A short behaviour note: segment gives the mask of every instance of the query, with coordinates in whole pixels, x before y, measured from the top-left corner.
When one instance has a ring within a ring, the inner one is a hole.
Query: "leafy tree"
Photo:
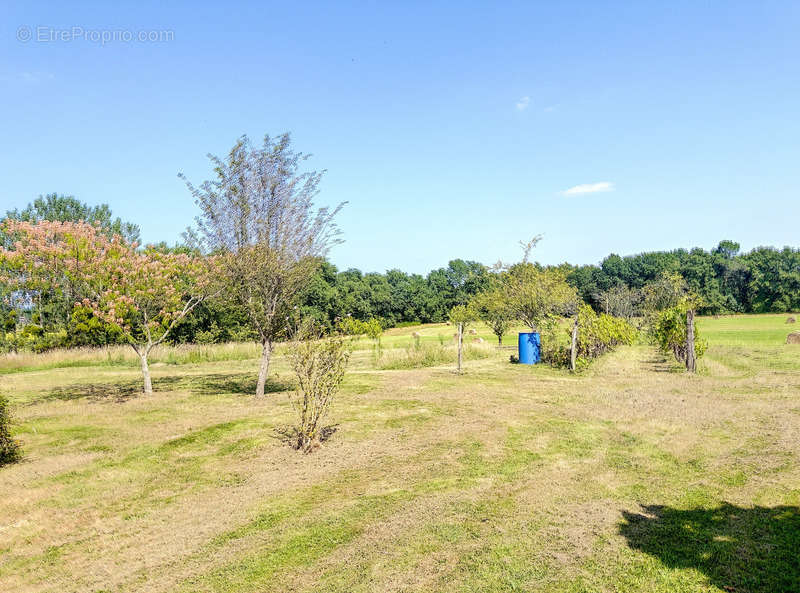
[[[509,302],[509,298],[500,281],[497,281],[493,287],[479,294],[473,299],[472,304],[477,313],[479,318],[488,325],[498,340],[498,345],[502,347],[502,339],[505,334],[510,328],[514,321],[514,313]]]
[[[2,296],[6,306],[16,309],[16,319],[23,323],[29,322],[41,328],[39,335],[30,345],[38,351],[49,347],[105,343],[108,337],[101,332],[83,332],[87,325],[73,323],[72,316],[73,302],[87,296],[80,293],[78,284],[58,281],[54,276],[29,291],[9,293],[7,288]],[[72,197],[53,193],[39,197],[22,210],[7,211],[6,220],[34,223],[47,221],[52,222],[86,222],[98,227],[108,238],[119,234],[128,243],[137,242],[139,235],[139,227],[113,217],[108,205],[91,206]],[[0,228],[0,244],[11,249],[15,238]],[[0,285],[0,293],[5,288]],[[57,336],[62,336],[57,340],[53,339]]]
[[[8,219],[3,229],[16,239],[12,249],[0,249],[0,264],[12,273],[10,280],[23,290],[39,290],[50,287],[63,291],[69,286],[72,295],[86,295],[79,301],[74,299],[74,308],[86,310],[75,315],[88,313],[110,325],[133,349],[140,358],[145,393],[153,393],[147,358],[153,348],[165,341],[177,323],[192,311],[207,296],[208,259],[193,257],[185,253],[167,253],[146,249],[140,252],[117,235],[110,238],[94,225],[82,222],[24,222]]]
[[[101,281],[107,289],[99,292],[93,300],[85,299],[81,305],[92,308],[93,314],[120,330],[125,340],[139,356],[146,394],[152,393],[152,384],[148,364],[148,357],[153,348],[167,340],[176,325],[208,297],[211,290],[209,279],[209,265],[214,261],[182,253],[165,253],[147,249],[141,253],[131,250],[122,251],[116,261],[106,257],[100,267]]]
[[[337,271],[336,266],[322,259],[319,266],[301,292],[298,297],[301,317],[305,319],[311,318],[319,325],[329,331],[332,329],[337,317],[342,317],[342,313],[339,309],[339,299],[337,289]]]
[[[255,337],[252,331],[247,317],[243,310],[234,303],[224,299],[206,299],[195,307],[191,315],[185,317],[175,326],[168,339],[169,344],[192,343],[198,343],[202,344],[253,341]]]
[[[770,247],[758,247],[744,257],[750,269],[750,281],[748,287],[748,292],[753,312],[778,312],[795,311],[800,309],[800,251],[787,247],[780,250]]]
[[[590,304],[597,309],[601,311],[601,306],[595,299],[611,286],[605,273],[600,267],[589,265],[573,267],[567,274],[566,280],[569,284],[575,287],[579,297],[584,302]]]
[[[520,320],[534,332],[539,332],[575,310],[578,300],[576,289],[567,283],[565,271],[554,269],[545,269],[530,263],[520,263],[511,267],[506,277],[505,286],[509,306],[514,318]]]
[[[639,314],[642,297],[642,290],[631,288],[623,284],[620,284],[600,293],[596,294],[594,299],[597,304],[599,309],[612,316],[627,319],[629,320]]]
[[[51,221],[72,222],[84,222],[97,225],[109,236],[120,235],[129,243],[139,242],[140,230],[137,225],[122,221],[119,217],[113,218],[112,212],[107,204],[92,206],[78,200],[74,197],[52,193],[37,198],[21,211],[15,210],[7,212],[6,217],[17,220],[29,222]]]
[[[490,279],[488,269],[484,265],[476,262],[457,259],[449,262],[448,267],[431,271],[427,277],[427,282],[434,298],[429,299],[430,313],[431,320],[438,322],[446,319],[451,308],[456,305],[465,304],[474,296],[488,287]]]
[[[255,146],[247,136],[242,136],[224,159],[209,154],[216,177],[197,186],[186,182],[201,211],[196,228],[187,233],[190,244],[217,255],[219,263],[219,280],[225,288],[225,294],[244,309],[263,348],[256,391],[257,398],[263,396],[274,342],[283,335],[294,307],[318,268],[320,260],[337,240],[338,231],[333,220],[343,204],[332,210],[325,208],[314,209],[314,203],[322,172],[300,172],[300,164],[309,157],[292,149],[290,135],[284,134],[275,139],[265,136],[261,147]]]
[[[736,242],[728,240],[722,240],[712,252],[712,254],[720,256],[725,259],[730,260],[738,255],[740,248],[740,244]]]
[[[30,222],[7,218],[2,225],[2,234],[12,239],[6,247],[0,247],[0,267],[6,295],[15,301],[15,306],[35,308],[31,319],[42,331],[53,330],[68,323],[73,304],[89,296],[91,289],[90,280],[96,272],[102,249],[123,250],[127,248],[119,236],[111,240],[93,225],[82,223],[47,221]],[[99,236],[104,245],[92,243],[92,238]]]
[[[652,313],[661,311],[675,307],[684,299],[688,291],[687,283],[681,275],[676,273],[663,273],[659,278],[647,284],[643,290],[643,308],[648,312]]]
[[[760,247],[742,255],[738,242],[723,240],[711,252],[698,248],[644,253],[622,257],[611,254],[599,266],[584,266],[570,270],[569,280],[577,289],[581,297],[599,310],[605,310],[597,298],[612,287],[622,285],[635,289],[660,281],[665,276],[678,274],[685,279],[687,287],[702,298],[701,313],[790,311],[800,309],[800,251],[788,247],[781,250],[770,247]]]

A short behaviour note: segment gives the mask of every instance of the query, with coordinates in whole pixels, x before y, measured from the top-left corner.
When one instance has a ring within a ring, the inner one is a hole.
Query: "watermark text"
[[[126,29],[93,29],[76,26],[65,28],[41,25],[33,27],[23,26],[17,28],[16,37],[19,42],[50,43],[63,43],[84,42],[102,45],[117,43],[162,43],[174,41],[175,35],[173,30],[159,29],[142,29],[138,30]]]

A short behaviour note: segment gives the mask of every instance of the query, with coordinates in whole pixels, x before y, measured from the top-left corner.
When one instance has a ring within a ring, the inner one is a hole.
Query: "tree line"
[[[568,284],[574,287],[581,299],[597,312],[625,318],[641,317],[645,304],[645,287],[669,274],[682,276],[691,291],[699,297],[698,314],[713,314],[787,312],[800,310],[800,249],[790,248],[760,247],[741,254],[738,243],[723,241],[710,251],[699,248],[644,253],[628,256],[609,255],[598,265],[572,265],[546,266],[534,263],[538,269],[556,269],[562,272]],[[299,306],[304,313],[331,328],[339,318],[350,316],[360,320],[378,319],[384,328],[407,324],[445,322],[453,306],[464,304],[488,289],[496,273],[494,269],[478,262],[457,259],[425,275],[408,273],[395,269],[382,273],[364,273],[356,269],[339,270],[330,262],[323,260],[300,295]],[[225,341],[242,337],[238,311],[209,304],[181,326],[175,336],[175,341]]]

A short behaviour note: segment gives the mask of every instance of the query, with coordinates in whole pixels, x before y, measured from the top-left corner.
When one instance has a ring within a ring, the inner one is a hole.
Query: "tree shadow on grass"
[[[31,402],[32,404],[55,400],[68,401],[82,399],[88,399],[92,401],[103,401],[122,402],[142,394],[143,390],[142,380],[110,383],[75,384],[54,389]]]
[[[655,354],[649,358],[642,360],[649,368],[653,372],[678,374],[686,371],[683,367],[679,365],[675,359],[659,354]]]
[[[219,373],[215,374],[190,376],[182,375],[173,375],[153,377],[153,388],[155,392],[174,391],[186,391],[198,395],[222,395],[229,394],[250,396],[255,394],[257,379],[252,373]],[[137,378],[120,382],[76,384],[54,389],[31,403],[55,400],[67,401],[81,399],[96,401],[122,402],[142,394],[143,388],[142,378]],[[285,391],[291,388],[289,384],[270,378],[265,385],[265,393],[273,393]]]
[[[622,512],[625,521],[619,528],[631,548],[659,558],[664,565],[673,568],[694,568],[704,573],[713,585],[725,591],[740,593],[779,593],[800,592],[800,508],[792,506],[742,508],[724,502],[719,508],[680,510],[658,505],[643,506],[642,513]]]
[[[273,437],[283,443],[296,449],[299,435],[298,429],[294,426],[288,425],[282,425],[274,428],[273,433]],[[329,440],[338,429],[339,424],[324,426],[319,432],[319,443],[323,443]]]
[[[256,391],[257,377],[251,373],[219,373],[188,378],[187,384],[183,388],[200,395],[234,394],[243,395],[254,395]],[[273,378],[267,380],[265,386],[265,394],[287,391],[292,388],[291,384]]]

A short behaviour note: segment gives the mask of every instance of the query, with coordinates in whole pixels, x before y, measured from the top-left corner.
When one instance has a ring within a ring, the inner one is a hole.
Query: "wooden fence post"
[[[578,328],[578,316],[576,316],[572,331],[571,338],[570,361],[570,369],[573,373],[576,368],[577,350]]]
[[[695,342],[694,323],[694,310],[690,308],[687,312],[687,326],[686,355],[686,368],[688,372],[692,373],[696,372]]]
[[[458,323],[458,330],[457,328],[458,336],[458,347],[457,364],[457,368],[458,374],[461,374],[462,364],[462,356],[463,334],[463,323]]]

